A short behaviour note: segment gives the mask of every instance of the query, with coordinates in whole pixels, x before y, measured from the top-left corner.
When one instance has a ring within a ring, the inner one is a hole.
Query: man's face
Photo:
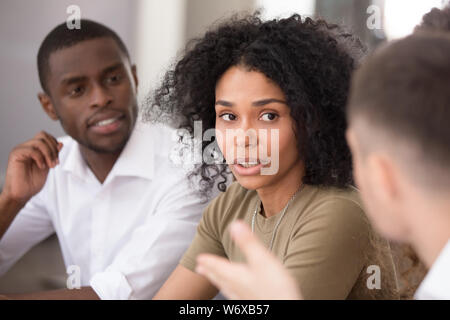
[[[49,59],[50,69],[47,84],[50,96],[48,109],[44,107],[52,118],[59,119],[65,132],[85,147],[94,151],[104,153],[116,153],[122,150],[131,134],[137,118],[137,105],[136,92],[137,80],[135,67],[130,66],[130,62],[120,49],[114,40],[110,38],[99,38],[81,42],[71,47],[62,49],[52,53]]]

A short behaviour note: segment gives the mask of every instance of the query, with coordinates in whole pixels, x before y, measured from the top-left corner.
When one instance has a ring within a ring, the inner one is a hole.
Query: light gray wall
[[[84,0],[79,1],[69,0],[41,0],[37,1],[21,0],[0,0],[0,7],[0,136],[0,187],[3,183],[4,175],[10,150],[16,145],[29,139],[41,130],[45,130],[57,136],[64,134],[58,123],[52,122],[44,113],[36,96],[40,88],[37,72],[36,57],[40,43],[49,31],[58,24],[64,22],[67,18],[66,8],[72,4],[80,5],[82,18],[89,18],[106,24],[118,33],[128,47],[133,59],[135,46],[135,13],[136,1],[110,0],[98,0],[94,1]]]
[[[249,13],[253,12],[256,7],[256,0],[187,0],[186,13],[186,24],[185,35],[186,39],[202,36],[206,29],[213,23],[220,19],[228,17],[234,13],[245,11]]]

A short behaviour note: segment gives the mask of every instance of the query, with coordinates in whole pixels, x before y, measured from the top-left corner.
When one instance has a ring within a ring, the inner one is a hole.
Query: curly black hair
[[[188,44],[182,57],[165,75],[160,86],[147,97],[144,119],[153,122],[160,121],[164,122],[179,118],[178,127],[193,133],[194,121],[202,120],[202,132],[215,127],[215,87],[218,80],[229,67],[238,65],[260,72],[273,81],[281,88],[286,97],[292,116],[296,123],[296,132],[300,156],[305,165],[303,184],[344,187],[353,185],[351,154],[345,138],[346,121],[345,108],[349,90],[351,75],[365,52],[365,48],[357,38],[337,25],[309,18],[303,19],[297,13],[288,18],[263,21],[258,12],[243,17],[235,15],[210,29],[203,37],[191,40]],[[218,184],[219,191],[225,191],[229,171],[225,164],[209,164],[203,163],[190,172],[190,177],[200,177],[201,189],[205,192],[212,189],[218,178],[223,177]],[[202,142],[203,151],[209,142]]]

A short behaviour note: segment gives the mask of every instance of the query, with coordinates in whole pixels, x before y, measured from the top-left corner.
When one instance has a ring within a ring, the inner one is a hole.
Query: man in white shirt
[[[172,129],[157,125],[145,125],[137,121],[138,110],[136,97],[137,85],[136,67],[131,64],[127,50],[118,36],[105,26],[88,20],[81,20],[81,29],[69,29],[63,23],[49,33],[41,45],[38,55],[39,75],[44,92],[38,95],[44,109],[51,119],[59,121],[68,136],[57,140],[46,132],[41,132],[32,139],[16,147],[10,154],[4,187],[0,197],[0,274],[4,273],[30,248],[54,232],[58,237],[69,276],[67,289],[13,296],[9,298],[55,299],[150,299],[169,275],[190,243],[206,203],[191,186],[184,171],[171,163],[169,156],[173,143]]]

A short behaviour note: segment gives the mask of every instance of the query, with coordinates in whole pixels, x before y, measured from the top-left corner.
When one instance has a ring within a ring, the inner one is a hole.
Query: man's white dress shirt
[[[420,285],[418,289],[415,294],[415,299],[426,300],[450,300],[450,238],[445,247],[443,248],[435,262]]]
[[[59,139],[64,145],[60,153],[60,165],[50,171],[43,189],[29,201],[17,216],[0,242],[0,274],[4,273],[25,253],[33,246],[55,232],[58,237],[65,264],[69,271],[72,283],[76,284],[76,277],[79,271],[81,286],[91,286],[101,299],[150,299],[159,289],[177,265],[182,255],[191,243],[206,203],[192,190],[185,171],[172,163],[169,159],[170,151],[174,144],[173,130],[163,126],[138,123],[122,153],[102,185],[88,167],[81,155],[78,143],[68,136]]]

